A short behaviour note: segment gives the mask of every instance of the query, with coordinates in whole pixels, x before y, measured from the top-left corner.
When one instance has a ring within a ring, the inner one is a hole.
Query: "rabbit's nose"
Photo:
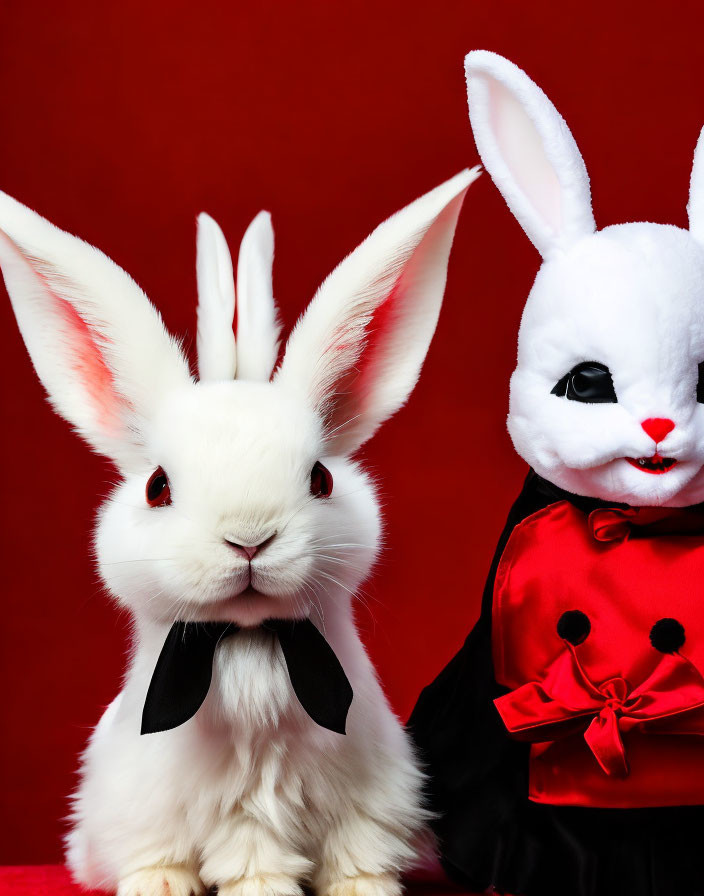
[[[642,429],[657,443],[661,442],[675,427],[675,423],[670,418],[649,418],[641,422]]]
[[[276,533],[275,533],[256,544],[246,544],[232,540],[234,539],[225,538],[225,542],[237,552],[245,556],[250,562],[256,554],[270,543],[274,538]]]

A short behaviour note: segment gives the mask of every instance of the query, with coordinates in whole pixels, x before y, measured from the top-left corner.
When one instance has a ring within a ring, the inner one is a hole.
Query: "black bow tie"
[[[173,729],[193,717],[207,696],[211,681],[215,650],[222,639],[239,631],[239,625],[227,622],[187,623],[177,621],[169,631],[154,670],[143,709],[141,735]],[[306,620],[268,620],[260,627],[275,634],[279,641],[294,693],[307,714],[320,726],[344,735],[346,719],[353,695],[352,688],[333,650],[313,622]]]

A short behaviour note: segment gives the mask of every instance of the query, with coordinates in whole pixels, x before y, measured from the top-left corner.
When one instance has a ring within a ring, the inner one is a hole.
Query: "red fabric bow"
[[[542,682],[530,682],[494,701],[508,731],[516,738],[537,743],[545,743],[584,730],[584,738],[605,773],[623,778],[629,773],[622,734],[637,726],[642,728],[658,720],[657,730],[675,734],[676,722],[664,722],[704,705],[704,679],[690,661],[680,654],[664,654],[652,672],[641,685],[632,690],[625,679],[617,677],[608,680],[597,686],[589,678],[578,660],[575,649],[570,643],[549,667],[546,677]],[[703,730],[689,733],[704,734]]]
[[[631,507],[623,508],[607,507],[597,509],[591,512],[588,519],[592,534],[596,540],[604,542],[615,541],[623,541],[630,537],[635,531],[642,535],[682,535],[704,533],[704,513],[680,508],[645,507]]]

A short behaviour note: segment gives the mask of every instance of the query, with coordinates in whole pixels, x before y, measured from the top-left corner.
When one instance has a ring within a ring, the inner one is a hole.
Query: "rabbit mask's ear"
[[[235,290],[232,260],[222,231],[211,217],[203,212],[198,218],[197,258],[198,306],[198,356],[199,376],[201,380],[229,380],[234,379],[269,381],[277,357],[280,331],[273,295],[272,276],[274,242],[270,215],[262,210],[252,221],[243,238],[240,249],[237,274],[237,337],[233,331],[235,308]]]
[[[273,293],[273,274],[274,234],[269,213],[262,211],[254,218],[243,237],[239,252],[237,276],[237,379],[269,381],[278,355],[280,329]]]
[[[417,380],[436,325],[445,287],[448,258],[460,208],[467,188],[479,172],[464,171],[388,219],[333,271],[318,291],[290,337],[276,381],[304,391],[326,425],[326,451],[331,454],[349,455],[371,436],[380,424],[405,402]]]
[[[465,61],[470,119],[479,153],[485,166],[516,218],[543,257],[548,257],[553,251],[567,248],[577,240],[595,231],[588,175],[581,154],[564,120],[543,92],[521,69],[502,57],[486,51],[475,51],[468,54]]]
[[[699,242],[704,243],[704,129],[702,129],[696,146],[691,177],[688,210],[690,232]]]
[[[123,470],[144,459],[143,435],[164,393],[191,382],[187,364],[177,344],[169,337],[159,315],[133,280],[99,250],[60,230],[4,193],[0,193],[0,266],[23,338],[38,374],[55,408],[97,451],[113,459]]]

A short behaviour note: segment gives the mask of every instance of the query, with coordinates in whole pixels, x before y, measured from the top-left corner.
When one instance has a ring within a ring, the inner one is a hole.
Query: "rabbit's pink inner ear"
[[[335,387],[336,398],[328,423],[330,431],[339,431],[346,426],[353,424],[356,419],[366,414],[374,400],[374,385],[388,359],[385,350],[388,346],[398,318],[403,294],[402,282],[404,277],[399,276],[385,300],[377,307],[367,328],[363,348],[356,364],[342,374]],[[332,347],[335,352],[347,351],[348,345],[337,344]]]
[[[560,198],[561,192],[560,185],[556,172],[548,160],[542,138],[526,111],[513,92],[494,78],[488,77],[490,123],[499,152],[515,182],[537,214],[556,236],[562,229],[562,219]]]
[[[78,421],[63,404],[67,399],[75,411],[76,401],[85,402],[91,421],[105,438],[121,440],[125,431],[125,421],[133,409],[120,393],[106,356],[110,346],[106,337],[84,319],[71,301],[63,295],[62,284],[70,293],[70,284],[47,262],[24,250],[0,230],[0,242],[7,255],[6,278],[14,268],[25,285],[13,287],[7,278],[6,284],[16,311],[18,322],[36,369],[58,411],[83,431],[86,421]],[[44,375],[51,369],[65,371],[60,381],[47,380]],[[23,303],[17,299],[23,294],[34,295],[33,301]]]
[[[100,348],[101,344],[106,345],[106,340],[84,321],[70,302],[59,296],[47,284],[47,289],[53,301],[62,325],[62,336],[69,354],[69,362],[76,376],[82,384],[86,394],[94,409],[96,422],[105,433],[117,436],[123,427],[124,412],[127,406],[119,395],[113,374],[105,360]]]

